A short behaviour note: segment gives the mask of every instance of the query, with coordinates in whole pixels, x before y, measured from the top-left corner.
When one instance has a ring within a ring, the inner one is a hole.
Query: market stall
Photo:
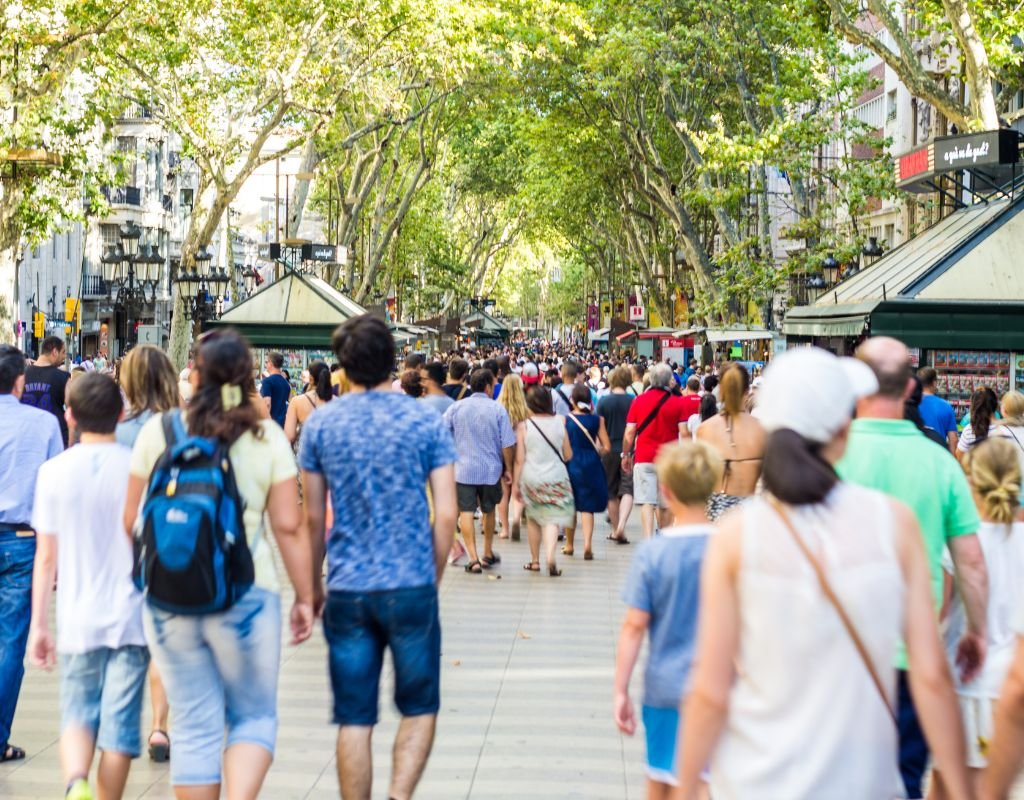
[[[628,330],[615,337],[619,346],[633,349],[637,356],[656,361],[667,360],[686,364],[693,353],[694,342],[692,338],[683,338],[676,336],[673,328],[661,326],[652,328]]]
[[[934,366],[939,373],[939,393],[962,410],[968,405],[971,393],[980,386],[988,386],[1001,393],[1012,387],[1024,389],[1024,277],[1017,263],[1024,241],[1024,197],[975,204],[961,209],[832,289],[811,305],[789,310],[783,327],[789,344],[813,344],[847,355],[867,336],[889,335],[907,343],[917,364]]]
[[[285,275],[225,312],[220,319],[204,323],[204,330],[231,326],[247,337],[253,347],[256,369],[262,370],[266,354],[273,351],[282,352],[292,385],[301,391],[301,373],[311,362],[319,359],[331,364],[335,359],[331,346],[331,337],[335,329],[348,319],[366,313],[363,307],[316,276],[289,271]]]

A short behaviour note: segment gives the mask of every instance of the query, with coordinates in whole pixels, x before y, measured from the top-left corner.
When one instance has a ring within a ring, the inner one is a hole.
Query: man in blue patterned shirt
[[[437,590],[453,540],[457,509],[454,473],[455,450],[447,427],[434,409],[390,388],[395,355],[392,337],[384,321],[366,315],[346,321],[335,333],[332,342],[338,361],[352,385],[350,392],[316,410],[303,425],[299,463],[302,470],[306,516],[314,547],[316,575],[321,574],[328,490],[335,516],[326,541],[328,568],[326,605],[319,586],[317,606],[324,608],[324,628],[329,647],[329,666],[334,698],[334,722],[338,724],[337,765],[342,797],[369,798],[372,790],[371,735],[378,718],[378,691],[385,647],[391,651],[394,668],[395,702],[402,716],[395,742],[389,798],[411,798],[430,754],[440,700],[440,632]],[[427,495],[428,484],[433,502],[433,525]]]
[[[444,413],[444,420],[453,434],[458,458],[455,471],[458,499],[459,525],[470,560],[465,570],[476,574],[500,562],[500,557],[493,549],[495,526],[495,510],[503,495],[503,482],[510,484],[515,453],[516,437],[506,410],[493,399],[495,379],[493,373],[485,369],[478,369],[471,374],[470,385],[473,394],[464,401],[453,405]],[[484,537],[484,551],[482,559],[478,557],[475,534],[475,513],[478,507],[481,512]]]

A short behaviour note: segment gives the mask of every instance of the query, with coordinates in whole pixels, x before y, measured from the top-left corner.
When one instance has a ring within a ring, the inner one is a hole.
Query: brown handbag
[[[824,569],[800,536],[783,506],[776,498],[772,497],[769,502],[781,519],[814,572],[822,592],[836,611],[850,639],[854,645],[876,688],[879,696],[886,708],[894,724],[899,727],[896,714],[889,700],[882,681],[871,659],[866,647],[857,632],[853,624],[827,579]]]

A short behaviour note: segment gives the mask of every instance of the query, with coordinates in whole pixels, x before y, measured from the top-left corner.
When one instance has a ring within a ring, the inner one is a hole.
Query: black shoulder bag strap
[[[640,435],[654,420],[663,406],[672,395],[667,390],[663,390],[664,394],[660,401],[655,406],[648,416],[637,428],[636,435],[636,439],[638,439]]]
[[[561,450],[555,446],[542,430],[532,417],[528,419],[529,421],[556,455],[563,464],[567,464],[566,460],[563,457]]]

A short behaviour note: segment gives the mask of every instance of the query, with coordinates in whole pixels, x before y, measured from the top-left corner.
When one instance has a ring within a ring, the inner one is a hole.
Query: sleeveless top
[[[711,795],[717,800],[748,798],[842,798],[846,800],[883,800],[905,796],[897,764],[897,736],[893,721],[836,611],[823,594],[813,571],[780,518],[764,498],[754,497],[744,505],[741,561],[737,589],[741,618],[736,680],[731,692],[728,719],[712,763]],[[891,707],[896,699],[895,661],[904,619],[904,585],[894,541],[894,530],[889,499],[874,491],[840,482],[822,504],[789,509],[793,524],[821,563],[834,590],[855,627],[887,689]]]
[[[568,480],[567,468],[560,458],[563,440],[566,435],[566,420],[562,417],[533,416],[525,422],[526,438],[526,453],[521,482],[534,485]]]

